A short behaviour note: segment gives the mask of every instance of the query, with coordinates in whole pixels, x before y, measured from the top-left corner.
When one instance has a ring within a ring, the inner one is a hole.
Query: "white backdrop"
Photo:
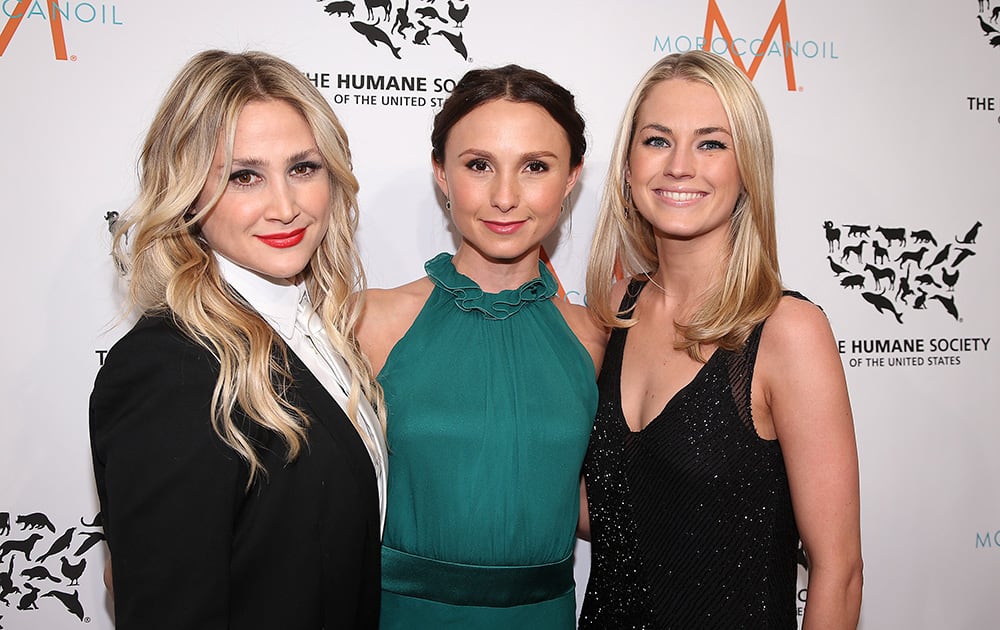
[[[369,14],[364,3],[303,0],[223,2],[57,2],[0,0],[0,200],[9,238],[0,255],[9,279],[0,340],[6,357],[0,368],[0,628],[113,627],[100,575],[104,559],[88,446],[86,401],[102,354],[128,325],[116,323],[121,297],[108,252],[107,212],[124,210],[135,194],[135,161],[139,145],[165,87],[186,59],[203,48],[263,49],[286,57],[317,81],[349,131],[361,190],[363,254],[371,286],[394,286],[421,275],[423,260],[456,246],[432,182],[429,162],[431,118],[450,83],[470,68],[514,62],[542,70],[574,91],[588,123],[590,146],[572,209],[546,247],[570,300],[582,303],[585,261],[615,126],[630,89],[648,66],[663,54],[693,48],[709,29],[712,48],[727,56],[727,38],[748,68],[769,109],[776,139],[779,234],[784,281],[826,308],[842,347],[855,413],[861,463],[863,544],[866,563],[862,629],[976,629],[1000,626],[1000,495],[998,491],[1000,427],[988,407],[1000,369],[992,339],[999,299],[995,229],[1000,45],[1000,22],[989,2],[808,2],[804,0],[693,0],[621,3],[460,0],[453,16],[446,1],[398,0]],[[586,545],[581,545],[576,570],[581,594],[589,565]],[[398,15],[415,26],[399,32]]]

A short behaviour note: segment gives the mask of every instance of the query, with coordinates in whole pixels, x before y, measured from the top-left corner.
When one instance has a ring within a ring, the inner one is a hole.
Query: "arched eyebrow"
[[[727,135],[732,136],[731,132],[727,128],[719,126],[709,126],[695,129],[695,135],[700,136],[709,135],[713,133],[723,133]],[[641,128],[639,131],[645,131],[650,130],[669,135],[673,135],[673,130],[667,126],[656,123],[650,123]]]

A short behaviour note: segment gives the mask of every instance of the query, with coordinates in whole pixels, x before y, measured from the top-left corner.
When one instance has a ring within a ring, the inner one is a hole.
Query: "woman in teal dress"
[[[572,559],[579,508],[580,471],[596,407],[595,366],[599,365],[606,336],[583,308],[556,297],[558,283],[539,258],[541,242],[554,228],[581,171],[586,144],[583,121],[569,92],[543,74],[515,66],[467,72],[434,119],[432,161],[434,175],[461,240],[455,255],[439,254],[425,264],[426,276],[396,289],[369,291],[357,336],[385,392],[389,456],[388,509],[382,549],[383,577],[381,628],[510,628],[575,628],[575,593]]]

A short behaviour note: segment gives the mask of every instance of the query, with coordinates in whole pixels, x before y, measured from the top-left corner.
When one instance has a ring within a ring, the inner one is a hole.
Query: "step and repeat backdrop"
[[[458,244],[432,180],[429,135],[433,115],[458,79],[469,68],[515,63],[542,70],[572,90],[587,121],[590,144],[582,179],[546,251],[570,302],[585,303],[584,269],[615,128],[632,86],[655,60],[668,53],[706,47],[742,66],[760,90],[771,116],[776,141],[779,242],[784,281],[825,307],[838,338],[853,402],[860,458],[865,581],[862,629],[980,629],[1000,626],[1000,426],[996,412],[1000,355],[992,336],[999,331],[1000,2],[811,2],[804,0],[549,1],[505,0],[245,0],[239,3],[195,2],[0,0],[0,215],[7,237],[0,254],[5,280],[0,345],[0,629],[113,628],[113,613],[101,579],[107,554],[93,484],[88,441],[87,399],[105,352],[131,323],[109,252],[109,223],[130,204],[136,191],[136,159],[142,136],[169,81],[192,54],[206,48],[266,50],[291,60],[323,91],[348,129],[361,190],[360,241],[371,287],[395,286],[422,275],[422,262]],[[581,598],[589,567],[589,549],[581,542],[575,564]],[[803,568],[799,606],[807,601]]]

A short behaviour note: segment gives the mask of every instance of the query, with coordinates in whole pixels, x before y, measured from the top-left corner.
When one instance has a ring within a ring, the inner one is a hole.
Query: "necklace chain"
[[[648,272],[643,272],[648,281],[658,288],[663,294],[667,294],[666,290],[658,283],[652,278]]]

